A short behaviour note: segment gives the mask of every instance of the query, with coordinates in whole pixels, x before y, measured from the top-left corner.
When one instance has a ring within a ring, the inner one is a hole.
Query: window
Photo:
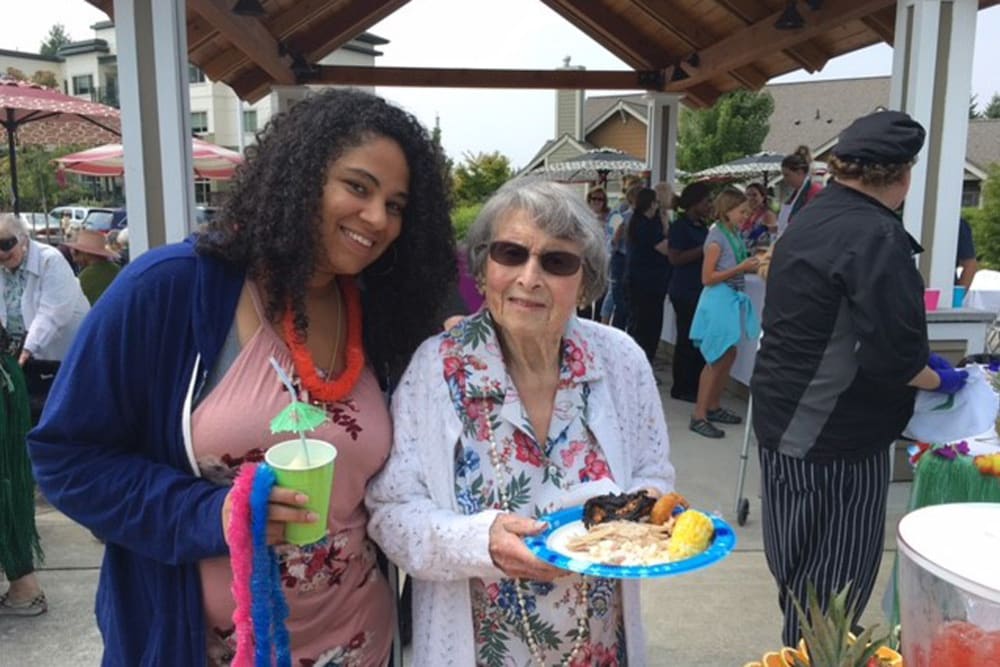
[[[195,179],[194,183],[195,199],[196,204],[203,205],[207,204],[210,200],[211,194],[211,184],[209,180],[205,179]]]
[[[257,117],[257,110],[243,110],[243,128],[245,133],[254,133],[258,130]]]
[[[979,207],[980,205],[981,187],[979,182],[969,181],[965,181],[963,184],[961,207]]]
[[[93,89],[93,76],[88,74],[89,75],[81,75],[72,77],[73,96],[91,95]]]
[[[206,78],[204,72],[200,68],[193,64],[189,63],[189,84],[201,83],[205,82]]]
[[[205,134],[209,132],[208,123],[208,119],[207,112],[201,111],[196,111],[191,113],[191,131],[195,134]]]

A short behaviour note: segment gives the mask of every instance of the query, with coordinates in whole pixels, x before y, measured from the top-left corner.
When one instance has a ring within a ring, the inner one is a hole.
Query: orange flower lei
[[[360,292],[352,279],[345,277],[338,279],[347,307],[347,333],[346,366],[343,372],[335,378],[326,381],[319,376],[311,354],[303,338],[295,329],[293,312],[290,308],[286,310],[282,323],[285,339],[292,356],[295,370],[304,388],[308,390],[310,399],[328,403],[340,401],[350,393],[357,383],[365,363],[362,335],[362,318]]]

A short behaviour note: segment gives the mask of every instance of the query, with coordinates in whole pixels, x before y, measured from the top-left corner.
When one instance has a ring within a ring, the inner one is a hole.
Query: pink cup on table
[[[937,310],[940,298],[940,290],[928,288],[929,289],[925,289],[924,297],[925,309],[928,311],[933,311]]]

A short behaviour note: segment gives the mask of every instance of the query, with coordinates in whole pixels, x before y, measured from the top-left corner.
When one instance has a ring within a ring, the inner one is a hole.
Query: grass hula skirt
[[[33,562],[42,562],[43,555],[35,522],[34,491],[35,486],[27,450],[26,436],[31,426],[28,394],[23,373],[16,361],[7,354],[0,354],[0,565],[9,579],[21,576],[31,570]]]

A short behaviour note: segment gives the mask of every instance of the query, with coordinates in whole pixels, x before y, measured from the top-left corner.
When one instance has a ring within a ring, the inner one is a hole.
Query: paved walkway
[[[656,667],[738,667],[780,646],[780,623],[775,588],[764,559],[760,524],[759,475],[755,452],[752,448],[744,496],[750,500],[750,515],[746,526],[738,527],[733,512],[743,427],[730,427],[724,440],[708,440],[686,430],[691,405],[668,399],[669,373],[659,372],[664,382],[664,405],[671,433],[672,459],[677,469],[678,487],[697,507],[721,513],[736,529],[739,541],[735,553],[717,566],[694,574],[644,583],[644,612],[649,642],[649,665]],[[0,618],[0,667],[77,665],[83,667],[100,664],[101,642],[94,622],[93,603],[102,548],[89,533],[46,505],[39,505],[38,523],[48,560],[38,574],[49,598],[50,613],[34,619]],[[863,622],[870,625],[882,621],[880,605],[894,554],[894,527],[905,511],[910,483],[891,484],[887,522],[887,546],[876,590]],[[729,396],[723,402],[737,413],[745,414],[746,402]]]

